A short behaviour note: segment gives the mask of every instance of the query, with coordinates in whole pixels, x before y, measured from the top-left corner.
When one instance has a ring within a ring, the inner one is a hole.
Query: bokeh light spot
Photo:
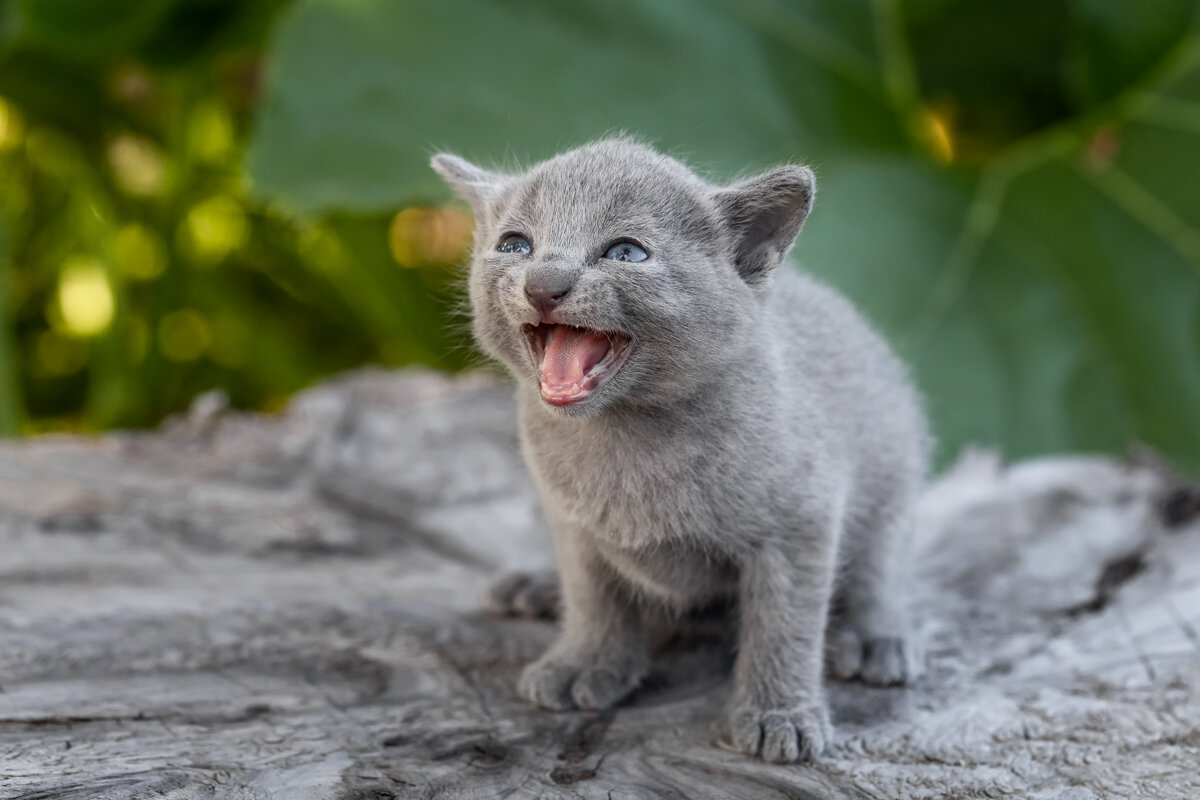
[[[158,328],[158,347],[163,356],[169,360],[177,362],[187,362],[196,360],[205,354],[211,342],[211,336],[208,324],[202,315],[192,309],[181,309],[167,314],[161,319]]]
[[[12,149],[20,145],[23,134],[23,123],[18,111],[7,101],[0,96],[0,151]]]
[[[86,257],[76,257],[67,261],[62,267],[57,290],[57,309],[66,333],[81,337],[95,336],[105,331],[112,322],[115,308],[114,296],[103,264],[94,258]]]
[[[124,274],[136,280],[152,280],[160,276],[166,269],[167,259],[165,245],[155,232],[141,225],[134,223],[123,226],[114,237],[113,248],[116,264]]]
[[[155,80],[151,73],[139,64],[128,63],[117,66],[112,73],[110,85],[112,93],[116,98],[124,102],[137,105],[146,105],[155,98]]]
[[[1121,136],[1115,126],[1105,125],[1094,131],[1087,143],[1085,154],[1085,163],[1094,171],[1100,171],[1110,166],[1119,153],[1122,145]]]
[[[945,116],[927,108],[923,117],[923,126],[934,157],[943,164],[949,164],[954,159],[954,143],[949,124]]]
[[[209,162],[219,162],[230,152],[234,143],[234,127],[229,112],[222,106],[214,102],[205,102],[197,105],[189,114],[186,138],[188,151],[199,160]]]
[[[149,140],[123,133],[109,143],[106,153],[111,171],[118,186],[128,194],[138,196],[158,196],[166,189],[167,169],[163,155],[157,146]]]
[[[240,205],[231,197],[220,195],[210,198],[194,206],[187,214],[180,228],[181,245],[200,263],[215,263],[233,251],[243,246],[248,238],[249,228],[245,215]]]
[[[439,207],[411,207],[398,212],[390,223],[388,239],[392,256],[398,264],[408,267],[422,267],[455,264],[462,260],[468,246],[471,233],[471,218],[456,207],[443,206]]]

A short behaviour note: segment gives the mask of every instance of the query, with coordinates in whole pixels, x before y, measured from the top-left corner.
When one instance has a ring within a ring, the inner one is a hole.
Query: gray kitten
[[[853,307],[837,293],[790,269],[779,270],[813,203],[814,177],[808,168],[788,165],[728,186],[712,186],[675,160],[628,140],[606,140],[571,151],[516,175],[487,171],[451,155],[436,155],[432,165],[473,207],[477,222],[469,287],[477,342],[516,377],[521,441],[553,533],[561,584],[562,632],[557,642],[522,674],[519,689],[528,700],[551,709],[611,707],[635,689],[649,668],[643,632],[646,611],[679,613],[731,598],[738,608],[737,657],[728,735],[734,748],[778,763],[809,759],[822,752],[832,736],[821,683],[827,619],[830,623],[829,653],[835,674],[878,684],[903,684],[915,670],[900,569],[929,452],[925,420],[905,369]]]

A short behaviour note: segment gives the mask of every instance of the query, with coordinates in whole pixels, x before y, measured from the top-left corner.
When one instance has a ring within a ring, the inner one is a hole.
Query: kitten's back
[[[778,333],[780,355],[786,374],[783,379],[815,405],[824,423],[835,428],[825,440],[843,443],[850,461],[869,473],[880,471],[901,471],[914,474],[914,480],[922,480],[929,447],[929,436],[917,393],[904,365],[872,326],[844,296],[795,268],[786,266],[778,272],[765,307],[770,323]]]

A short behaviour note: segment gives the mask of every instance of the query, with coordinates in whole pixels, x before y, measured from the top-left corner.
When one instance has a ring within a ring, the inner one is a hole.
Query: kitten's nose
[[[548,273],[535,274],[531,272],[527,277],[525,284],[525,293],[528,300],[539,313],[544,321],[548,321],[549,314],[571,290],[573,283],[572,276],[561,273]]]

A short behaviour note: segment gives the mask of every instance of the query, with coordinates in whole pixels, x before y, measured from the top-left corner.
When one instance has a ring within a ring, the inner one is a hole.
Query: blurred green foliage
[[[263,195],[311,214],[349,208],[366,211],[445,196],[427,166],[429,152],[442,147],[486,163],[516,166],[614,130],[632,131],[722,178],[785,159],[813,163],[818,173],[818,202],[796,250],[802,263],[855,298],[914,364],[947,458],[966,441],[997,445],[1016,456],[1070,449],[1115,450],[1141,439],[1191,468],[1200,466],[1200,135],[1200,24],[1195,0],[579,0],[444,0],[440,3],[302,0],[282,23],[273,47],[272,71],[247,163]]]
[[[1200,0],[438,0],[262,0],[8,0],[0,22],[0,431],[151,424],[205,387],[224,386],[238,405],[269,408],[318,375],[366,361],[463,367],[471,358],[454,313],[454,280],[470,226],[426,164],[437,148],[512,168],[615,130],[641,135],[720,179],[786,159],[812,163],[819,173],[819,201],[796,250],[804,265],[851,295],[914,364],[946,456],[968,441],[999,445],[1016,456],[1066,449],[1118,449],[1140,438],[1190,469],[1200,467],[1200,139]]]
[[[321,375],[367,362],[398,364],[422,361],[448,368],[462,367],[470,356],[446,314],[467,223],[457,211],[421,211],[451,239],[440,250],[408,241],[416,229],[393,223],[392,213],[333,213],[303,220],[270,210],[249,196],[241,161],[258,99],[262,49],[272,25],[286,4],[277,0],[143,0],[97,3],[86,0],[19,0],[0,6],[0,433],[149,425],[185,405],[198,391],[222,386],[238,406],[270,409]]]

